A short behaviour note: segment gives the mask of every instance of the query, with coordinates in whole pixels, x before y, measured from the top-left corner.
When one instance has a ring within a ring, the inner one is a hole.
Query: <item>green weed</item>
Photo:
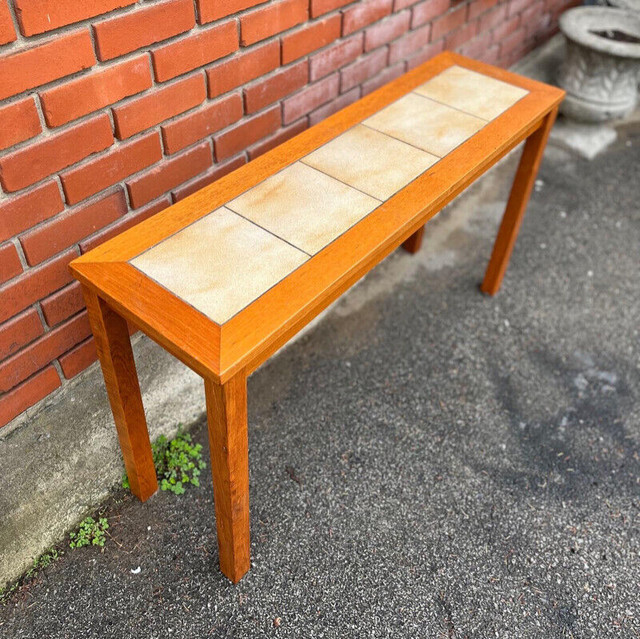
[[[63,553],[58,551],[57,549],[51,549],[39,557],[34,559],[32,567],[26,572],[26,577],[29,578],[35,575],[39,570],[44,569],[59,558]]]
[[[5,604],[8,599],[13,592],[15,592],[19,585],[19,582],[15,582],[8,586],[0,588],[0,604]]]
[[[106,539],[105,533],[109,526],[107,518],[101,517],[97,521],[92,517],[87,517],[81,522],[77,531],[70,533],[70,548],[78,548],[89,545],[104,546]]]
[[[198,444],[193,445],[191,435],[180,430],[174,440],[169,440],[162,434],[152,445],[153,458],[160,489],[164,491],[170,491],[177,495],[185,493],[185,486],[189,484],[199,487],[199,476],[202,469],[206,468],[206,464],[202,459],[202,446]],[[130,488],[128,479],[125,473],[122,484],[124,488]]]
[[[40,571],[46,568],[52,563],[60,558],[64,553],[54,548],[52,548],[34,560],[31,568],[15,582],[0,589],[0,605],[5,604],[11,595],[22,586],[28,583],[37,576]]]

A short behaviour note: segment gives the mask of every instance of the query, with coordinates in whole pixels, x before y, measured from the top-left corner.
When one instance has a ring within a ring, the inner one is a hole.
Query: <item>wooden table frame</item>
[[[300,329],[399,245],[414,253],[420,248],[424,224],[463,190],[522,141],[526,141],[507,206],[481,289],[492,296],[500,288],[563,92],[557,89],[448,52],[440,55],[241,168],[75,260],[70,269],[81,283],[132,492],[143,502],[158,489],[142,400],[126,322],[141,330],[204,378],[221,572],[236,583],[250,568],[248,440],[247,431],[247,376],[291,338]],[[524,98],[502,114],[223,325],[218,325],[130,265],[128,260],[292,163],[454,64],[503,80],[530,91]]]

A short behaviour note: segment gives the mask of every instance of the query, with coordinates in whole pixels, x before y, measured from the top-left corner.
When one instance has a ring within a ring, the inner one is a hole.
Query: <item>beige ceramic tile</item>
[[[364,124],[422,149],[442,158],[486,125],[485,121],[416,94],[408,94],[367,119]]]
[[[438,158],[434,156],[370,128],[358,125],[318,149],[306,157],[301,161],[381,200],[386,200],[436,162]]]
[[[415,90],[415,92],[484,119],[491,120],[495,118],[528,94],[526,90],[520,88],[459,66],[452,66]]]
[[[230,202],[226,206],[310,254],[315,254],[378,206],[380,202],[300,162],[295,163],[277,173]]]
[[[223,323],[307,260],[308,256],[249,221],[223,207],[211,213],[131,260],[131,264],[219,324]]]

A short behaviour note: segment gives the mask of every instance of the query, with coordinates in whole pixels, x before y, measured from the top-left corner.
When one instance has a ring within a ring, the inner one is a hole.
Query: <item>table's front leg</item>
[[[556,108],[544,118],[539,128],[534,131],[526,141],[514,181],[508,202],[494,246],[491,258],[481,287],[482,291],[490,295],[496,294],[500,288],[530,197],[546,146],[548,138],[557,115]]]
[[[220,566],[222,573],[236,584],[250,568],[248,440],[247,423],[247,382],[245,373],[241,371],[223,385],[205,378],[205,389],[217,530]]]
[[[83,286],[83,292],[109,399],[115,422],[131,490],[140,500],[145,501],[156,492],[158,487],[140,389],[126,321],[112,309],[89,288]]]

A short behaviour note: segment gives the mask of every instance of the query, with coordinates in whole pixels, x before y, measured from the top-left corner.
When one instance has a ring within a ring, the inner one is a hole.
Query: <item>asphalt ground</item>
[[[236,587],[219,574],[210,480],[180,497],[161,492],[144,505],[119,491],[103,509],[111,524],[105,548],[66,549],[65,556],[19,586],[0,607],[0,636],[9,638],[178,637],[505,637],[640,637],[640,132],[630,130],[606,153],[590,163],[555,151],[547,155],[502,291],[493,299],[478,290],[514,167],[513,158],[429,225],[424,247],[416,257],[396,252],[340,301],[320,323],[249,379],[252,569]],[[202,420],[191,431],[206,447],[206,428]]]

